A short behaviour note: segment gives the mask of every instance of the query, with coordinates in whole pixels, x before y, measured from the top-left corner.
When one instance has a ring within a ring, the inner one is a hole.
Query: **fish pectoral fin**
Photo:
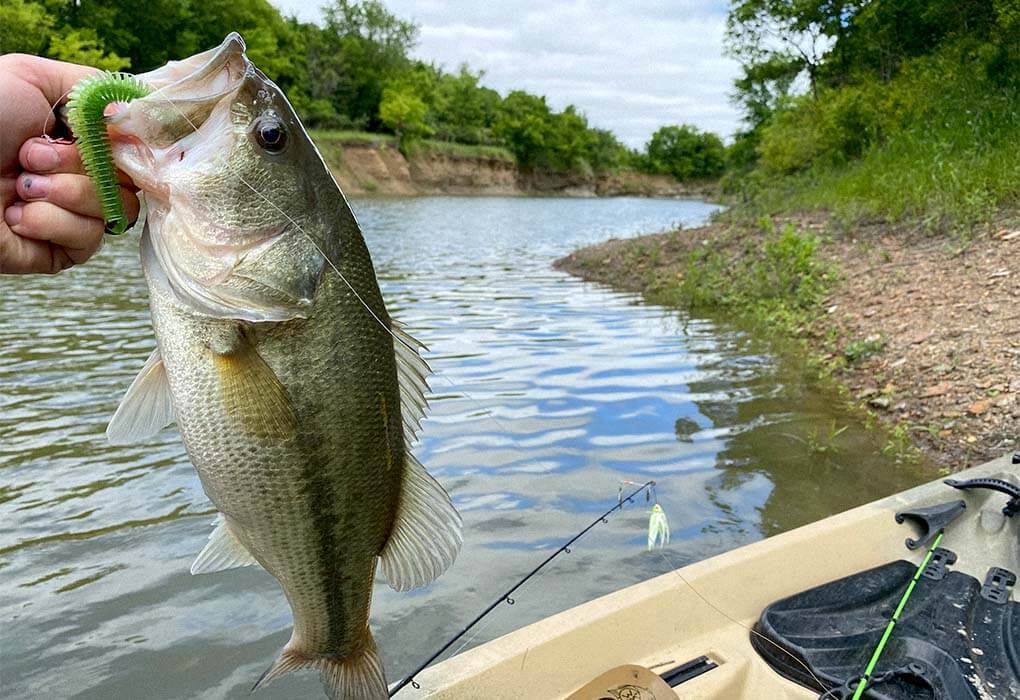
[[[426,394],[428,387],[427,379],[431,372],[429,365],[421,355],[424,345],[402,329],[398,322],[391,320],[391,331],[394,337],[394,345],[397,367],[401,406],[401,414],[404,426],[405,441],[408,445],[414,442],[427,408]]]
[[[107,427],[106,434],[110,443],[117,445],[129,444],[152,437],[174,420],[174,412],[167,375],[159,350],[155,349],[150,355],[140,372],[131,384]]]
[[[281,383],[272,369],[248,340],[241,337],[234,348],[225,353],[215,353],[219,384],[226,413],[236,419],[245,431],[257,437],[272,440],[282,440],[295,435],[297,423],[294,408],[285,388]]]
[[[391,535],[380,553],[380,566],[391,587],[400,592],[422,586],[435,580],[454,562],[463,541],[461,517],[443,488],[411,454],[405,455],[405,475],[398,508]]]
[[[192,565],[190,572],[194,574],[210,573],[244,566],[257,565],[258,563],[250,553],[232,532],[224,516],[220,514],[216,521],[216,527],[210,536],[209,540]]]
[[[371,631],[366,627],[361,649],[343,657],[304,653],[300,650],[292,647],[293,639],[283,650],[271,666],[265,671],[252,688],[252,692],[259,690],[274,680],[293,671],[305,668],[319,668],[320,678],[328,697],[332,700],[386,700],[388,693],[384,672]]]

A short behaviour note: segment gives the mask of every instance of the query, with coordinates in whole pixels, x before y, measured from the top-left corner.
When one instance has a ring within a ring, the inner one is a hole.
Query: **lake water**
[[[391,682],[398,679],[554,548],[615,502],[620,481],[654,479],[674,537],[662,555],[644,551],[648,507],[642,500],[591,533],[486,620],[471,645],[616,589],[910,486],[922,479],[880,454],[884,439],[841,412],[836,398],[814,387],[794,361],[778,361],[762,338],[576,280],[551,268],[552,260],[585,243],[704,222],[715,207],[696,201],[629,199],[426,198],[354,201],[392,313],[430,347],[434,401],[415,452],[451,493],[465,519],[465,545],[455,565],[431,587],[402,595],[377,581],[372,623]],[[55,277],[0,278],[0,695],[9,698],[247,698],[249,689],[290,636],[290,611],[274,578],[255,568],[192,577],[188,567],[211,533],[212,512],[173,427],[145,445],[113,447],[102,433],[122,394],[154,345],[135,239],[112,239],[94,262]],[[322,698],[317,674],[304,671],[262,690],[261,698]],[[845,427],[824,455],[809,449]],[[398,697],[414,698],[424,692],[409,688]]]

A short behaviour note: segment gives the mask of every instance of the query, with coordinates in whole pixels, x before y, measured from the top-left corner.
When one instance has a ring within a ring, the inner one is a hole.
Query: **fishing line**
[[[323,259],[333,270],[374,320],[396,341],[420,358],[418,350],[399,336],[379,317],[311,235],[291,216],[246,180],[241,173],[234,169],[228,160],[223,164],[235,175],[242,184],[286,218],[289,223],[307,239]],[[433,375],[440,377],[483,412],[510,440],[519,450],[524,451],[523,447],[515,438],[512,431],[502,424],[491,410],[448,377],[445,373],[436,370],[426,363]],[[165,86],[150,93],[149,97],[158,96],[168,103],[189,125],[196,134],[200,128],[178,107],[174,101],[161,92],[169,86]],[[337,185],[345,204],[349,207],[357,225],[357,218],[346,197]],[[331,178],[336,182],[327,165],[322,161]],[[304,135],[311,140],[303,126],[299,125]],[[321,161],[322,157],[316,149]],[[429,349],[423,344],[424,350]]]
[[[608,524],[608,517],[617,510],[621,510],[626,502],[633,503],[633,498],[646,489],[650,489],[655,485],[655,481],[648,481],[625,497],[619,499],[617,503],[562,545],[487,607],[467,625],[414,670],[392,688],[389,693],[390,698],[409,684],[416,685],[415,676],[423,671],[463,636],[501,604],[506,603],[510,605],[515,604],[514,593],[534,577],[552,561],[562,553],[570,553],[570,546],[600,523]]]
[[[663,549],[658,549],[657,551],[671,571],[703,602],[710,608],[732,623],[783,652],[784,656],[789,656],[809,674],[822,690],[827,684],[822,682],[806,663],[792,655],[785,649],[777,643],[756,630],[731,616],[701,593],[680,571],[680,567],[668,558]]]
[[[57,108],[70,94],[74,89],[73,84],[72,87],[59,96],[55,102],[51,103],[50,110],[44,118],[44,119],[41,131],[41,137],[51,142],[56,140],[47,133],[47,126],[50,118],[54,118],[55,127],[59,124],[56,113]]]
[[[477,617],[410,674],[400,681],[389,693],[391,697],[408,685],[418,686],[414,677],[426,668],[497,607],[502,603],[513,604],[512,594],[533,578],[560,553],[569,552],[569,546],[600,522],[608,522],[605,518],[628,502],[643,489],[654,486],[655,481],[650,481],[625,498],[569,541],[558,549],[502,596],[493,602]],[[417,355],[419,350],[402,339],[379,317],[311,235],[291,216],[251,184],[226,161],[225,166],[237,177],[240,182],[284,217],[307,239],[376,322],[395,340]],[[779,645],[729,615],[705,597],[666,559],[675,574],[707,605],[728,620],[780,649]],[[476,404],[504,432],[517,447],[523,449],[508,429],[504,427],[492,412],[455,383],[443,373],[433,370],[433,374],[442,378],[471,402]],[[196,124],[178,107],[174,101],[162,93],[165,86],[150,93],[149,97],[158,96],[168,103],[189,125],[196,134],[200,131]],[[806,664],[798,661],[821,687],[825,687]],[[341,190],[345,203],[350,206]],[[458,651],[469,643],[470,638]],[[665,557],[661,550],[659,555]],[[480,632],[480,628],[472,638]]]

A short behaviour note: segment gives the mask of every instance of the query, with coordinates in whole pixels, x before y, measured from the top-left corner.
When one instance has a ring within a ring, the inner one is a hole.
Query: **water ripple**
[[[679,563],[702,558],[906,486],[914,478],[890,468],[873,436],[855,424],[839,437],[839,452],[820,458],[783,434],[805,437],[849,421],[789,363],[777,363],[766,343],[734,328],[642,304],[638,297],[585,284],[551,269],[552,259],[586,242],[702,221],[714,207],[696,202],[621,199],[603,200],[430,198],[355,202],[390,308],[430,349],[435,396],[416,453],[447,486],[464,516],[466,542],[456,565],[435,584],[411,594],[398,594],[378,583],[372,620],[391,679],[409,669],[534,563],[615,501],[619,480],[654,477],[675,534],[668,554]],[[135,240],[116,238],[94,261],[56,277],[0,278],[0,519],[0,606],[5,696],[63,698],[248,698],[248,689],[289,636],[289,612],[277,584],[263,572],[249,569],[191,578],[187,569],[210,533],[211,509],[172,427],[146,444],[115,448],[102,435],[123,392],[154,346]],[[589,534],[573,553],[525,589],[512,609],[498,611],[478,641],[665,570],[662,558],[643,556],[646,507],[641,503]],[[263,691],[264,698],[320,697],[315,674],[298,674]]]

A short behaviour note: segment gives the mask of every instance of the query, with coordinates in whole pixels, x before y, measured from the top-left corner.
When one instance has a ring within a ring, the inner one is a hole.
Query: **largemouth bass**
[[[368,624],[376,562],[393,589],[406,590],[431,582],[452,563],[461,545],[461,521],[446,492],[407,450],[424,414],[427,367],[420,355],[420,345],[389,318],[361,232],[345,198],[283,93],[246,59],[242,38],[231,34],[218,48],[139,76],[153,93],[114,108],[107,118],[116,162],[144,192],[148,214],[140,249],[158,347],[130,387],[107,432],[118,444],[148,437],[176,419],[190,458],[220,517],[208,543],[193,564],[192,574],[258,564],[278,580],[294,613],[292,637],[255,687],[296,669],[316,668],[331,698],[386,698],[386,680]]]

